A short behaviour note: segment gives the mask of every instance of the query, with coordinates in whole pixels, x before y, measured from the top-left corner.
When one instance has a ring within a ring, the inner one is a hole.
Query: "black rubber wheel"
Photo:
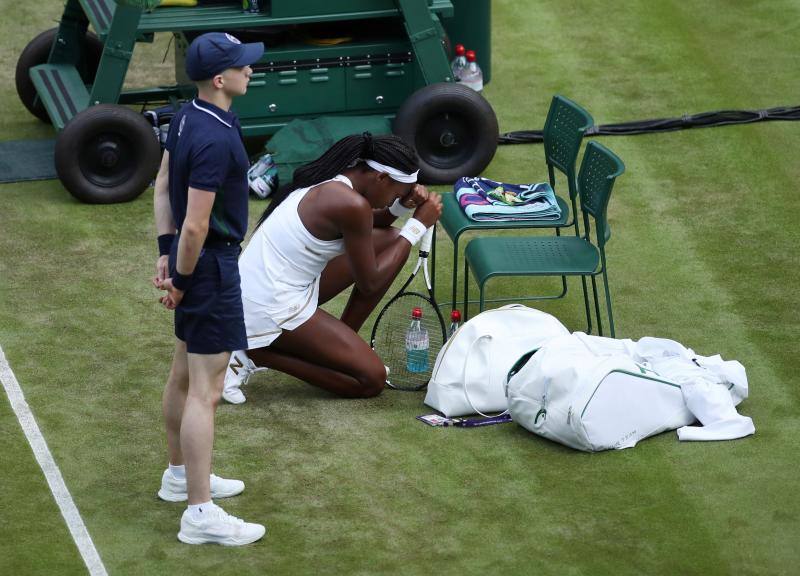
[[[130,201],[139,196],[148,186],[158,170],[161,153],[160,146],[151,126],[143,116],[126,107],[110,104],[100,104],[81,111],[65,127],[57,137],[55,149],[55,165],[58,176],[65,188],[76,198],[87,203],[104,204]]]
[[[394,132],[408,143],[414,145],[420,158],[420,181],[428,183],[451,183],[463,176],[478,176],[490,162],[496,151],[499,133],[497,120],[491,105],[478,93],[463,85],[451,83],[437,83],[419,89],[406,99],[398,111],[394,123]]]
[[[38,99],[34,85],[30,78],[29,73],[30,68],[47,62],[52,46],[58,31],[57,27],[41,33],[31,40],[20,55],[16,66],[15,80],[18,96],[26,108],[35,116],[47,123],[52,123],[44,107]],[[83,57],[78,66],[82,78],[88,84],[93,83],[103,51],[103,45],[99,38],[91,32],[87,32],[82,50]]]

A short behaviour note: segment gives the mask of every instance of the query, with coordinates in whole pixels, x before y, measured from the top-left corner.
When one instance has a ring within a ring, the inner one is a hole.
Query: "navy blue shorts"
[[[239,246],[217,248],[203,248],[192,276],[192,282],[175,312],[175,336],[185,342],[189,353],[204,354],[214,354],[246,349],[247,341],[243,310],[238,262]],[[174,241],[170,255],[169,266],[170,274],[174,273],[178,241]]]

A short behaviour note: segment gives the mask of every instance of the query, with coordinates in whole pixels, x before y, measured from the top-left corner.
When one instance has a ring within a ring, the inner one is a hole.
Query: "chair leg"
[[[483,312],[484,311],[485,301],[485,296],[484,291],[486,279],[484,282],[479,284],[479,313]]]
[[[469,264],[467,259],[465,257],[464,276],[464,292],[463,315],[463,321],[466,322],[469,317],[469,289],[468,285],[469,271]],[[455,301],[455,290],[454,292],[454,303]]]
[[[458,254],[459,236],[456,236],[453,240],[453,257],[452,292],[451,307],[455,309],[457,301],[457,286],[458,264],[457,262],[458,258]],[[465,297],[465,308],[468,307],[468,301]],[[466,276],[465,281],[466,283]]]
[[[568,288],[567,284],[567,280],[566,276],[561,276],[562,282],[562,290],[561,294],[556,298],[561,298],[565,296],[566,296]],[[560,228],[556,228],[555,231],[557,237],[560,237]]]
[[[597,319],[598,329],[598,333],[601,337],[603,335],[602,322],[600,314],[599,303],[599,299],[597,291],[596,279],[594,275],[591,278],[595,306],[595,310]]]
[[[582,290],[587,320],[587,334],[591,334],[592,330],[592,322],[589,302],[588,297],[588,293],[585,276],[581,276]]]
[[[608,283],[607,275],[604,266],[603,274],[604,286],[606,298],[606,302],[609,320],[611,337],[615,339],[615,328],[613,318],[612,306],[611,301]]]

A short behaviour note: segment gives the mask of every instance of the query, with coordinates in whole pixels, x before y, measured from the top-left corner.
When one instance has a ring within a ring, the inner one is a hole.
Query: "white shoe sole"
[[[230,395],[223,391],[222,396],[223,400],[230,404],[237,405],[242,404],[246,402],[246,398],[243,393],[240,392],[239,395],[235,396]]]
[[[253,543],[263,538],[266,533],[266,528],[262,526],[262,531],[258,535],[242,540],[236,540],[230,539],[218,540],[202,538],[196,538],[185,535],[183,532],[179,532],[177,536],[180,541],[187,544],[197,545],[204,544],[216,544],[224,546],[241,546]]]
[[[167,491],[162,488],[156,493],[161,500],[169,502],[184,502],[188,500],[188,493],[179,493]],[[211,494],[212,499],[225,498],[236,496],[240,494],[244,491],[244,487],[240,490],[235,490],[228,492],[212,491]]]

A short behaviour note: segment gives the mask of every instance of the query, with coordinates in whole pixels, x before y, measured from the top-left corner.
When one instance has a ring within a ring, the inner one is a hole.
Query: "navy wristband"
[[[175,234],[162,234],[157,237],[159,252],[159,256],[167,255],[170,253],[172,244],[176,236]]]
[[[172,277],[172,283],[173,287],[184,292],[190,287],[191,284],[192,274],[186,275],[181,274],[176,270]]]

